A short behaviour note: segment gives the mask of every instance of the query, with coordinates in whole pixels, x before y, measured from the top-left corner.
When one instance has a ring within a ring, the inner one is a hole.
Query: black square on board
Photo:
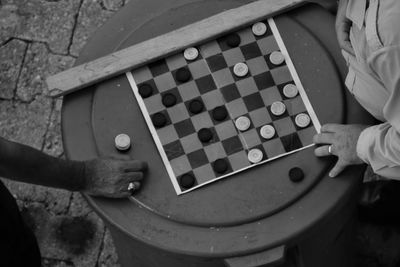
[[[308,125],[305,127],[301,127],[297,126],[295,119],[298,114],[293,114],[295,115],[291,115],[290,117],[294,126],[295,126],[296,130],[299,131],[303,130],[312,126],[313,126],[313,124],[312,119],[309,124],[310,125]],[[311,116],[307,113],[309,112],[300,112],[306,114],[309,116]]]
[[[265,34],[261,36],[255,36],[256,40],[259,40],[267,37],[273,34],[271,29],[267,20],[266,21],[262,21],[265,25],[266,23],[267,29],[267,30]]]
[[[264,107],[264,103],[262,98],[259,92],[256,92],[256,93],[243,97],[243,100],[249,112],[260,108]]]
[[[269,71],[257,75],[253,77],[257,86],[258,90],[262,90],[273,86],[275,85],[275,83],[272,76],[270,72]]]
[[[272,113],[271,109],[271,105],[267,107],[267,110],[269,114],[271,119],[273,120],[271,121],[275,121],[283,118],[289,116],[287,109],[286,109],[284,113],[280,115],[276,115]]]
[[[262,126],[256,128],[256,132],[257,130],[258,135],[263,142],[264,142],[275,139],[278,137],[277,132],[275,132],[274,136],[268,139],[265,139],[265,138],[261,136],[261,128],[266,125],[268,125],[275,126],[272,124],[266,124]]]
[[[281,140],[286,152],[289,152],[294,150],[299,149],[302,147],[302,144],[300,139],[297,133],[293,133],[279,138],[281,139]]]
[[[163,147],[169,160],[172,160],[181,156],[185,153],[183,148],[179,140],[178,140],[165,145]]]
[[[146,85],[150,86],[152,89],[151,95],[149,96],[147,97],[150,97],[152,95],[155,95],[159,93],[158,89],[154,81],[154,79],[152,79],[141,83],[137,86],[140,93],[140,90],[141,86]],[[144,98],[146,98],[145,96]]]
[[[154,78],[155,77],[165,73],[169,71],[169,69],[165,60],[163,59],[152,63],[148,64],[148,66]]]
[[[153,114],[149,114],[151,115],[151,119],[154,125],[155,120],[156,121],[155,117],[159,115],[160,113],[165,119],[165,124],[164,124],[160,126],[153,125],[157,128],[161,128],[166,126],[170,124],[171,122],[171,120],[168,113],[167,114],[166,110],[162,110],[164,111],[157,112]]]
[[[288,81],[290,82],[286,82],[282,84],[277,85],[277,87],[282,98],[282,99],[286,100],[284,99],[292,99],[287,97],[284,94],[283,90],[286,85],[291,84],[295,84],[294,81]]]
[[[212,163],[213,170],[216,176],[218,177],[226,174],[229,173],[233,172],[233,171],[232,167],[228,158],[222,158],[218,159]],[[226,170],[223,172],[218,172],[217,169],[218,168],[217,165],[221,163],[226,164]],[[218,163],[216,162],[221,161]]]
[[[202,112],[204,112],[205,109],[204,102],[200,96],[195,98],[194,98],[184,102],[185,105],[187,110],[189,113],[189,114],[193,115],[198,114]],[[202,108],[201,112],[195,113],[190,110],[190,105],[192,102],[193,101],[199,101],[203,106],[203,110]]]
[[[285,61],[282,63],[278,65],[273,64],[270,60],[270,54],[266,55],[264,57],[266,61],[267,65],[269,68],[271,70],[278,67],[285,65]]]
[[[194,133],[195,131],[195,129],[192,122],[191,123],[191,119],[188,119],[184,120],[175,124],[174,125],[174,126],[179,138],[181,138],[189,135]]]
[[[227,39],[230,34],[227,35],[222,37],[221,37],[217,39],[218,44],[222,52],[223,50],[223,52],[231,49],[233,48],[231,47],[227,44]]]
[[[256,42],[245,45],[241,47],[240,48],[244,56],[245,60],[249,60],[254,58],[262,56],[262,53],[260,49],[257,44],[258,43],[254,43]]]
[[[215,72],[222,69],[227,68],[227,64],[222,54],[218,54],[213,56],[212,56],[206,59],[208,65],[211,71],[211,72]]]
[[[217,88],[214,81],[211,75],[206,75],[208,76],[205,76],[195,80],[197,86],[200,93],[203,94],[204,94]]]
[[[234,136],[222,141],[222,144],[227,155],[230,155],[242,150],[243,150],[243,146],[238,136]]]
[[[177,85],[183,84],[189,82],[193,80],[193,77],[191,73],[189,68],[187,67],[183,67],[172,71],[172,74]],[[183,70],[183,69],[187,70],[189,75],[190,75],[189,79],[183,82],[178,80],[177,75],[177,74],[179,70]]]
[[[249,150],[253,149],[257,149],[261,151],[263,155],[262,160],[263,161],[267,160],[268,158],[268,156],[265,150],[261,144],[250,148],[249,149]]]
[[[209,163],[207,156],[204,150],[202,149],[195,151],[188,154],[187,153],[188,160],[191,165],[192,168],[194,169],[202,166],[208,163]]]
[[[224,98],[226,102],[230,102],[241,97],[236,85],[237,84],[232,84],[225,86],[221,88],[221,91]]]
[[[169,90],[162,93],[161,94],[162,99],[166,94],[173,94],[176,98],[176,104],[178,104],[182,102],[182,98],[177,88],[176,87]]]
[[[234,66],[230,66],[232,67],[229,67],[230,73],[231,71],[232,77],[233,77],[235,82],[237,82],[237,81],[245,79],[251,76],[252,75],[250,69],[248,72],[245,76],[240,77],[235,74],[234,70]]]
[[[182,191],[185,191],[189,189],[198,185],[198,183],[193,172],[194,171],[190,171],[190,172],[184,174],[179,177],[178,180],[180,187]],[[193,180],[190,179],[191,177]],[[190,183],[194,182],[193,183],[193,184]],[[189,181],[188,179],[189,178]]]

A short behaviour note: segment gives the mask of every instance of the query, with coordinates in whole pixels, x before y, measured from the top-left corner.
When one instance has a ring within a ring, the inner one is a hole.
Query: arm
[[[143,177],[143,172],[147,166],[144,163],[137,161],[104,160],[98,159],[83,162],[63,160],[49,156],[37,150],[30,147],[0,138],[0,176],[28,183],[38,184],[46,186],[61,188],[73,191],[80,191],[95,195],[99,195],[109,197],[123,197],[131,195],[127,189],[129,183],[140,181]]]
[[[381,49],[372,54],[368,62],[371,67],[383,82],[389,97],[383,110],[383,114],[386,121],[385,123],[367,128],[362,132],[358,141],[357,152],[360,158],[371,166],[376,174],[389,178],[396,179],[400,179],[400,46],[389,46]]]
[[[362,125],[338,125],[332,124],[324,125],[321,129],[321,134],[314,136],[314,142],[322,146],[316,148],[314,153],[318,156],[327,156],[334,155],[338,156],[338,161],[334,168],[330,171],[330,176],[334,177],[342,171],[346,166],[350,165],[359,164],[363,162],[370,164],[376,174],[393,179],[400,179],[400,76],[400,46],[391,46],[383,48],[372,54],[368,61],[372,70],[377,74],[387,90],[388,100],[383,109],[383,115],[387,122],[369,127]],[[331,145],[331,154],[328,149]]]

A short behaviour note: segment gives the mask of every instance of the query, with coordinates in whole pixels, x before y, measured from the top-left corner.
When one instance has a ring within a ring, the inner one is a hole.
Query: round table
[[[111,231],[122,266],[212,266],[267,266],[278,263],[282,266],[351,266],[348,247],[352,236],[351,228],[357,194],[363,171],[362,167],[350,167],[336,179],[327,178],[327,172],[334,162],[334,158],[317,159],[310,148],[206,186],[177,197],[130,87],[124,74],[65,97],[62,112],[62,130],[65,151],[68,159],[83,160],[108,156],[140,159],[149,162],[149,170],[142,188],[132,199],[117,200],[86,197],[90,204],[105,221]],[[321,123],[369,123],[371,119],[346,91],[342,82],[346,71],[336,40],[334,29],[334,16],[317,6],[308,5],[278,16],[275,20],[309,98]],[[97,32],[85,47],[75,64],[80,64],[189,24],[227,9],[243,5],[247,1],[156,0],[138,1],[132,0]],[[126,133],[132,138],[132,148],[126,153],[120,153],[114,147],[114,137],[120,133]],[[288,170],[294,166],[302,167],[306,178],[297,184],[288,180]]]

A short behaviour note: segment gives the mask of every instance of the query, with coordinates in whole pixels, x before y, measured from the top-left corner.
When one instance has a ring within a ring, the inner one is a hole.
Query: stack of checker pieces
[[[306,107],[291,74],[270,26],[271,19],[198,46],[149,64],[131,72],[134,81],[131,85],[168,172],[177,194],[185,193],[201,186],[307,147],[312,144],[312,138],[317,132],[309,115],[310,107]]]

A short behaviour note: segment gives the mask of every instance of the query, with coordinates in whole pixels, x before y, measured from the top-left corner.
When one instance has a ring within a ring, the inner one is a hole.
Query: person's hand
[[[140,187],[141,183],[140,183],[144,176],[144,172],[147,168],[147,164],[137,160],[126,160],[104,159],[96,159],[84,162],[85,168],[85,177],[86,185],[83,191],[88,194],[96,196],[101,196],[113,198],[119,198],[131,196],[133,191],[128,190],[129,184],[133,182],[136,192]]]
[[[357,155],[356,149],[359,136],[364,129],[369,126],[363,125],[352,125],[330,124],[326,124],[321,127],[321,133],[314,136],[314,143],[320,146],[315,149],[315,156],[322,157],[334,155],[338,157],[338,161],[329,174],[330,177],[335,177],[344,170],[347,166],[352,165],[362,164],[363,162]],[[329,151],[329,147],[331,147],[331,154]]]
[[[339,44],[340,48],[344,50],[350,54],[354,56],[355,54],[352,46],[350,42],[350,38],[349,36],[350,30],[352,23],[346,16],[346,12],[348,3],[348,0],[340,0],[339,3],[338,10],[336,18],[336,29],[337,37]]]

